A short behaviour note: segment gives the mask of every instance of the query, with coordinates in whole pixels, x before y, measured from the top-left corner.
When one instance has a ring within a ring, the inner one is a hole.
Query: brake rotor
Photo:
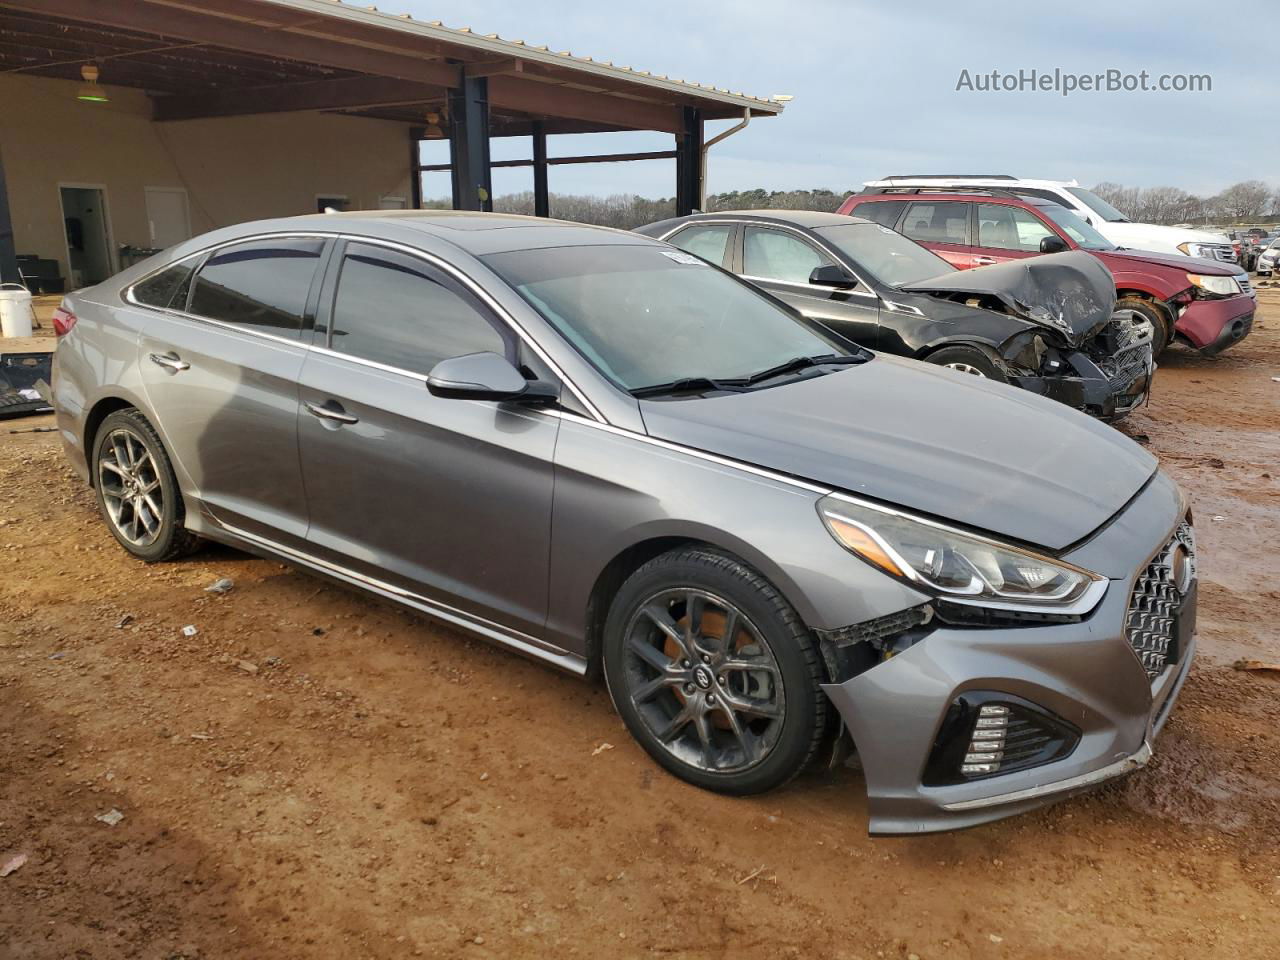
[[[704,609],[698,639],[722,640],[726,618],[722,612]],[[671,659],[678,661],[684,659],[684,653],[669,635],[664,641],[663,652]],[[736,637],[733,638],[733,650],[736,654],[751,643],[750,635],[740,628]],[[730,729],[727,720],[718,712],[712,715],[712,722],[718,728],[724,730]],[[682,706],[688,699],[682,687],[676,686],[671,690]],[[687,629],[689,617],[687,613],[675,622],[682,632]]]

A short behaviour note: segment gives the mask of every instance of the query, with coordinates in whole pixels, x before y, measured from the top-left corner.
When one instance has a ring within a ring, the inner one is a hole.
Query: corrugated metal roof
[[[692,81],[677,79],[574,54],[570,51],[554,51],[545,45],[531,45],[522,40],[504,39],[495,33],[479,35],[469,27],[447,27],[440,21],[415,20],[409,13],[395,14],[381,12],[374,6],[362,6],[338,0],[259,0],[271,5],[339,18],[462,46],[491,55],[510,57],[649,87],[682,96],[712,101],[725,105],[778,115],[785,108],[783,103]]]

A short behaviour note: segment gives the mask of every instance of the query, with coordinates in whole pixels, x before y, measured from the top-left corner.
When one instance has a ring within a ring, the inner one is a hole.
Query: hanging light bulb
[[[109,97],[104,88],[98,86],[99,70],[95,64],[83,64],[80,70],[81,76],[84,82],[78,89],[76,99],[85,102],[109,102]]]
[[[434,112],[431,112],[426,115],[427,125],[423,131],[423,135],[424,139],[443,139],[445,135],[440,125],[440,115]]]

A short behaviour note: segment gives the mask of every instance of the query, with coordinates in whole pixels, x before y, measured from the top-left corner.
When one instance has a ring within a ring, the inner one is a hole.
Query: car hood
[[[1176,250],[1179,244],[1189,242],[1208,244],[1227,244],[1231,243],[1225,234],[1180,227],[1173,227],[1139,222],[1117,221],[1109,221],[1097,225],[1099,230],[1110,240],[1122,246],[1132,246],[1141,249],[1146,242],[1157,243],[1171,250]]]
[[[879,355],[869,363],[763,390],[697,399],[640,401],[641,413],[651,436],[1058,552],[1086,537],[1118,512],[1147,482],[1157,468],[1156,459],[1121,433],[1063,405],[1008,386],[917,361]]]
[[[1114,278],[1099,259],[1084,251],[1072,251],[1009,261],[979,268],[957,271],[903,286],[908,291],[945,296],[955,294],[989,295],[998,298],[1011,314],[1053,329],[1066,336],[1073,345],[1077,345],[1108,322],[1115,310],[1116,298]]]
[[[1180,279],[1185,287],[1185,273],[1190,272],[1211,275],[1234,275],[1242,271],[1238,264],[1231,264],[1200,258],[1189,257],[1184,255],[1132,250],[1120,250],[1097,251],[1093,254],[1113,270],[1141,269],[1153,265],[1160,268],[1169,268],[1183,275]]]

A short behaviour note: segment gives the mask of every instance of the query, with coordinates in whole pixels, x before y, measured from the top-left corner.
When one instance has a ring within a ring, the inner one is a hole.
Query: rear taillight
[[[77,318],[75,314],[65,307],[60,305],[54,312],[52,316],[52,323],[56,336],[61,337],[69,333],[77,322]]]

